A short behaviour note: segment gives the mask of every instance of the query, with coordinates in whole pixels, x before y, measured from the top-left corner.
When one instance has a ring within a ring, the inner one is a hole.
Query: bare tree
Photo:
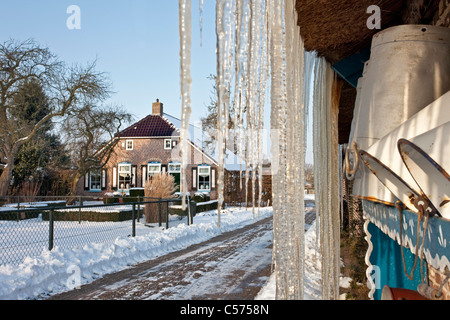
[[[65,140],[67,148],[67,152],[71,155],[73,171],[71,178],[71,195],[75,194],[77,184],[80,178],[90,171],[99,170],[107,163],[118,141],[120,129],[124,123],[130,122],[132,117],[129,113],[125,112],[121,107],[109,106],[98,107],[87,103],[83,108],[69,112],[67,118],[63,121],[62,131],[65,136]]]
[[[305,177],[305,181],[311,184],[312,186],[314,183],[314,165],[310,163],[305,163],[304,171]]]
[[[0,196],[7,194],[11,179],[14,163],[19,147],[30,140],[38,131],[44,125],[51,119],[64,116],[69,112],[75,112],[87,104],[105,100],[110,94],[109,90],[111,86],[104,73],[95,71],[95,62],[89,64],[85,67],[77,66],[68,67],[46,48],[31,40],[19,42],[12,39],[0,44],[0,162],[4,165],[0,178]],[[48,99],[48,113],[38,121],[34,123],[28,123],[21,121],[15,117],[15,108],[14,97],[22,84],[33,79],[38,81],[47,95]]]
[[[202,129],[206,134],[203,143],[202,148],[206,151],[213,155],[215,152],[215,145],[217,141],[217,116],[218,118],[217,109],[218,105],[217,102],[217,98],[218,94],[216,80],[217,76],[211,75],[207,78],[214,81],[213,89],[211,90],[210,103],[207,107],[207,115],[201,118]],[[226,148],[230,150],[235,153],[236,149],[234,138],[235,134],[234,129],[235,129],[235,125],[233,121],[234,117],[234,108],[231,108],[229,114],[227,122],[229,131],[230,129],[229,135],[227,138],[228,142]]]

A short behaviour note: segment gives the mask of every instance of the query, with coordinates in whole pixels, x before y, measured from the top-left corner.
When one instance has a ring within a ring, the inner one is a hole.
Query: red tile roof
[[[120,132],[120,137],[160,137],[179,136],[179,132],[177,128],[167,119],[163,116],[159,115],[153,115],[153,114],[146,117],[132,125]]]

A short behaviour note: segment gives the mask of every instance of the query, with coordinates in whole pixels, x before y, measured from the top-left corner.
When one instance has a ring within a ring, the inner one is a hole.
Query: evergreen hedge
[[[80,221],[103,222],[107,222],[105,221],[114,222],[126,221],[132,219],[132,210],[127,210],[118,212],[110,211],[112,212],[90,211],[53,211],[53,221]],[[48,222],[49,218],[49,212],[47,211],[42,213],[42,219]],[[136,209],[135,217],[137,218],[138,214],[138,210]]]

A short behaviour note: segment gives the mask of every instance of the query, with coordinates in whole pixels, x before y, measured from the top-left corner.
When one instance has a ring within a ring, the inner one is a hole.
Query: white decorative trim
[[[373,270],[374,270],[373,266],[370,261],[370,257],[373,250],[373,245],[371,241],[371,235],[369,231],[368,230],[368,226],[370,221],[366,214],[362,214],[365,221],[363,226],[365,234],[366,234],[365,239],[366,240],[368,244],[368,248],[366,252],[365,258],[365,262],[368,267],[366,270],[366,276],[368,280],[367,285],[370,290],[368,297],[372,300],[374,300],[373,295],[376,289],[376,285],[371,275]]]
[[[399,226],[400,226],[397,208],[378,204],[368,201],[363,201],[363,205],[364,213],[371,222],[385,234],[395,241],[400,245],[402,243],[404,247],[409,248],[413,254],[416,252],[416,231],[417,215],[407,210],[403,210],[403,220],[402,224],[403,232],[403,238],[400,242]],[[443,271],[446,268],[450,268],[450,249],[447,249],[446,242],[446,237],[450,228],[450,223],[447,219],[432,217],[429,221],[423,253],[428,264],[432,265],[436,269]],[[423,235],[423,228],[421,228],[421,239]]]

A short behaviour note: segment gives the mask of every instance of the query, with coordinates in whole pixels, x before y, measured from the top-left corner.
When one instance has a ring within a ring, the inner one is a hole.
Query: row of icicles
[[[276,299],[304,299],[305,256],[304,171],[304,161],[307,120],[312,113],[318,236],[322,260],[322,299],[337,299],[339,286],[339,224],[337,126],[337,110],[333,95],[337,91],[335,77],[328,63],[314,54],[305,52],[297,21],[294,0],[216,0],[217,70],[218,108],[217,112],[218,174],[218,226],[220,227],[221,208],[224,200],[224,172],[227,150],[235,153],[242,162],[246,187],[250,177],[259,183],[259,190],[262,190],[263,139],[262,133],[268,124],[264,120],[265,105],[270,105],[270,156],[272,176],[274,223],[273,259],[276,278]],[[182,106],[181,150],[183,164],[187,164],[187,136],[191,110],[190,91],[192,82],[190,72],[191,44],[191,0],[179,0],[180,46],[180,71]],[[257,201],[255,197],[255,183],[253,183],[253,213],[261,201],[261,191]],[[185,165],[182,165],[181,184],[183,190],[188,190],[184,173]],[[199,0],[200,14],[202,10],[203,1]]]

